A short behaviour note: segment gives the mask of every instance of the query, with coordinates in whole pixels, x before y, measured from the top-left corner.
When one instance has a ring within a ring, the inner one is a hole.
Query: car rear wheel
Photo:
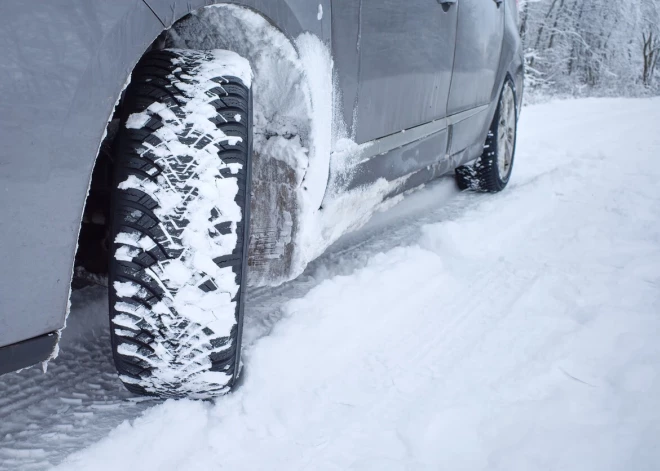
[[[486,192],[498,192],[503,190],[507,185],[510,179],[514,161],[515,154],[517,127],[517,111],[515,93],[511,80],[506,80],[500,98],[484,147],[483,153],[473,165],[460,166],[456,170],[456,179],[460,190],[470,190]]]
[[[249,215],[251,136],[250,68],[246,60],[229,51],[164,50],[147,53],[135,69],[125,95],[115,160],[115,185],[112,208],[109,306],[114,360],[121,379],[128,389],[136,393],[169,397],[207,398],[228,392],[238,376]]]

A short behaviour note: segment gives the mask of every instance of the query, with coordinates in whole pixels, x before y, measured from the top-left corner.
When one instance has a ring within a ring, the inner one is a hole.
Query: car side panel
[[[504,4],[498,6],[495,0],[459,0],[457,4],[458,8],[458,23],[456,39],[456,51],[452,76],[452,81],[447,110],[448,116],[463,111],[482,105],[490,104],[492,93],[496,80],[501,52],[504,24]]]
[[[3,72],[0,82],[0,246],[0,347],[48,333],[63,327],[67,306],[71,273],[80,222],[92,168],[109,116],[134,63],[162,29],[162,25],[141,0],[47,0],[26,2],[22,0],[3,0],[0,6],[0,62]]]
[[[474,160],[482,153],[485,139],[496,109],[501,89],[505,79],[511,76],[516,86],[516,93],[519,107],[522,100],[523,68],[522,43],[518,32],[515,0],[506,0],[504,6],[503,39],[497,47],[497,62],[484,104],[457,113],[453,113],[444,120],[437,121],[437,134],[412,142],[408,138],[412,131],[397,134],[398,139],[394,139],[394,135],[376,141],[362,153],[372,151],[368,156],[360,155],[359,163],[348,172],[339,172],[331,175],[332,186],[346,190],[370,184],[381,178],[391,181],[406,174],[411,175],[408,182],[396,190],[400,192],[451,171],[457,166]],[[453,150],[448,159],[442,159],[436,163],[426,162],[425,170],[412,173],[409,159],[428,158],[434,154],[443,153],[447,141],[451,141]],[[333,24],[335,31],[351,31]],[[332,40],[336,43],[341,41],[335,32]],[[344,97],[344,107],[352,102]],[[446,121],[446,129],[438,124]],[[488,7],[496,7],[490,4],[492,0],[488,0]],[[345,173],[349,174],[351,178],[346,178]],[[412,130],[425,127],[421,126]]]
[[[505,0],[505,21],[503,45],[500,63],[500,71],[509,75],[514,82],[519,111],[522,104],[524,89],[524,54],[522,40],[519,33],[518,16],[518,11],[516,5],[516,0]],[[500,90],[496,90],[498,98]]]
[[[356,123],[355,141],[360,144],[445,117],[454,57],[457,17],[456,7],[446,10],[437,2],[430,0],[408,0],[403,8],[400,0],[360,0],[358,45],[359,52],[358,93],[355,105]],[[336,50],[338,56],[344,55],[344,50]]]

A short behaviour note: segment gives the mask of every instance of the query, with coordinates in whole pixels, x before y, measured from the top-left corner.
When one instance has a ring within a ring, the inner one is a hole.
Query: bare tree
[[[641,9],[642,19],[644,24],[642,35],[642,56],[643,60],[642,73],[642,82],[647,88],[652,84],[660,53],[660,3],[656,0],[643,0],[643,4]]]
[[[654,80],[660,60],[660,0],[631,0],[615,2],[611,0],[528,0],[521,2],[520,27],[524,39],[526,62],[530,76],[529,82],[532,88],[551,86],[555,91],[563,93],[581,93],[588,91],[611,94],[648,93],[641,90],[660,91],[660,80]]]
[[[643,71],[642,78],[643,84],[647,87],[651,85],[658,61],[658,57],[660,54],[660,40],[654,35],[654,31],[650,31],[642,33],[643,53]]]

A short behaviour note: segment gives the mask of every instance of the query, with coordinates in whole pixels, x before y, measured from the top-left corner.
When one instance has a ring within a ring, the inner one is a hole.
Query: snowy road
[[[516,167],[511,185],[502,195],[459,194],[449,179],[428,186],[388,212],[377,215],[367,228],[340,241],[300,278],[277,289],[253,291],[247,311],[244,382],[236,392],[212,404],[188,401],[132,401],[112,374],[103,289],[78,291],[60,355],[44,376],[36,369],[0,377],[0,470],[45,469],[58,464],[62,470],[200,470],[204,469],[369,470],[651,470],[660,467],[660,212],[660,100],[589,100],[534,105],[523,111]]]

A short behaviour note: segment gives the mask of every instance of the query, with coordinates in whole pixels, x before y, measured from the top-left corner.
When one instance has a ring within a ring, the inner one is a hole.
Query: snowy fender
[[[110,315],[114,359],[121,379],[129,390],[137,393],[162,396],[203,398],[225,393],[238,376],[247,240],[250,176],[251,132],[250,67],[246,60],[229,51],[172,50],[149,52],[135,68],[124,100],[118,145],[112,215],[112,235],[114,242],[110,264]]]
[[[517,123],[517,113],[515,92],[511,81],[506,79],[493,120],[486,139],[483,152],[474,165],[459,166],[456,170],[456,179],[460,190],[471,190],[487,192],[499,192],[505,188],[510,178],[514,162],[516,141]]]

